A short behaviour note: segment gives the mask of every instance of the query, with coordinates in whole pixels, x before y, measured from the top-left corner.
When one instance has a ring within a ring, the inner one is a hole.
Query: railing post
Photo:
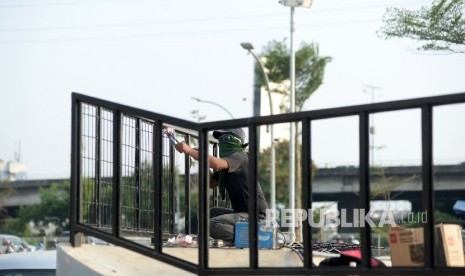
[[[176,188],[175,177],[174,177],[176,169],[175,166],[175,156],[176,152],[175,148],[168,143],[169,145],[169,158],[170,162],[168,170],[169,170],[169,183],[168,192],[168,219],[169,223],[168,228],[170,233],[175,233],[175,215],[176,209],[175,205],[176,199]],[[189,173],[189,172],[188,170],[186,175],[186,177]]]
[[[199,183],[198,187],[199,199],[199,205],[198,212],[199,216],[198,231],[199,257],[199,268],[201,273],[208,270],[209,264],[209,249],[208,245],[209,231],[209,225],[208,218],[209,220],[208,199],[208,192],[207,185],[208,181],[207,177],[208,167],[208,132],[204,129],[199,130],[199,148],[200,152],[199,161]]]
[[[213,200],[212,205],[216,207],[220,204],[219,203],[218,197],[219,197],[218,193],[218,189],[216,188],[214,189],[213,190],[213,197],[212,195]],[[214,144],[212,147],[212,155],[214,156],[218,156],[218,144]]]
[[[190,186],[190,163],[191,161],[189,156],[185,154],[185,164],[184,169],[185,175],[185,179],[184,183],[185,187],[185,209],[184,207],[185,213],[185,233],[187,234],[191,234],[190,211],[191,211],[190,204],[191,195]],[[190,135],[186,135],[186,141],[190,141]]]
[[[162,164],[162,147],[163,143],[162,138],[162,122],[157,120],[154,124],[155,128],[153,134],[153,173],[154,177],[153,178],[154,202],[153,206],[154,216],[154,248],[155,252],[160,253],[162,252],[162,185],[163,175]]]
[[[249,223],[248,221],[249,229],[249,265],[251,269],[258,269],[258,235],[257,202],[257,185],[258,181],[257,164],[257,152],[258,154],[257,145],[257,129],[255,125],[249,125],[248,132],[249,130],[249,158],[248,185],[248,201]]]
[[[114,237],[120,237],[121,221],[121,200],[120,196],[121,182],[121,110],[115,110],[113,114],[113,170],[112,205],[112,233]]]
[[[312,229],[309,223],[311,218],[313,219],[311,211],[312,201],[312,166],[311,143],[311,122],[308,118],[302,122],[302,164],[301,168],[302,172],[302,206],[303,210],[307,211],[307,223],[304,221],[302,221],[302,225],[303,241],[304,248],[303,256],[304,268],[312,268],[312,260],[313,256],[312,251]]]
[[[370,175],[369,160],[369,113],[363,110],[359,115],[359,163],[359,177],[360,181],[359,186],[360,196],[359,194],[360,208],[365,212],[363,216],[370,210],[370,183],[369,179]],[[371,260],[371,230],[365,219],[363,225],[360,229],[362,260],[362,266],[369,268]],[[364,220],[361,215],[360,219]]]
[[[434,235],[434,194],[433,171],[433,159],[432,152],[433,148],[432,133],[432,107],[428,105],[424,105],[421,110],[422,138],[422,195],[423,193],[422,202],[422,206],[423,212],[427,212],[427,222],[423,224],[424,236],[424,245],[425,267],[430,268],[434,267],[434,256],[433,243],[435,238]]]
[[[101,168],[101,107],[96,105],[95,130],[96,134],[95,141],[95,165],[94,163],[95,169],[95,191],[94,204],[93,208],[95,213],[95,219],[94,223],[99,227],[101,226],[101,214],[100,209],[101,201],[100,203]]]
[[[80,128],[81,124],[81,104],[77,98],[77,94],[73,93],[71,107],[72,105],[71,140],[71,176],[70,199],[70,242],[73,247],[77,245],[75,241],[76,230],[75,230],[79,215],[80,211],[78,206],[80,197],[79,196],[80,170],[81,165],[80,158],[81,132]]]
[[[135,140],[134,163],[135,161],[134,167],[135,167],[134,171],[134,175],[135,201],[135,224],[133,227],[138,231],[140,230],[141,214],[140,210],[141,206],[141,157],[140,159],[141,153],[141,127],[140,118],[135,118]]]

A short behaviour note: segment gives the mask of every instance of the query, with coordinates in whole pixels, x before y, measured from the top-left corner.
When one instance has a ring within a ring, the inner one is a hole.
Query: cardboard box
[[[390,248],[391,256],[391,260],[392,266],[424,266],[424,249],[423,228],[392,228],[389,234]]]
[[[391,260],[392,266],[423,266],[425,257],[424,254],[424,241],[423,228],[392,228],[389,233],[389,237],[391,254]],[[453,224],[440,224],[435,226],[434,234],[435,238],[434,238],[435,266],[465,266],[463,246],[462,239],[461,226]]]
[[[462,236],[462,228],[460,225],[450,224],[440,224],[435,226],[435,262],[437,266],[464,267],[465,265]]]
[[[266,248],[267,249],[272,249],[273,247],[274,236],[274,232],[272,227],[268,227],[263,223],[258,223],[258,248],[262,249]],[[248,226],[248,222],[236,222],[235,229],[235,238],[234,242],[236,248],[248,248],[249,244],[248,240],[249,236]]]

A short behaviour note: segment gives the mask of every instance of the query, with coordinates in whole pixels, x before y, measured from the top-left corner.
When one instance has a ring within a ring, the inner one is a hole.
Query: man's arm
[[[208,161],[209,167],[216,171],[217,170],[229,169],[229,165],[227,161],[221,158],[218,158],[214,156],[210,155],[208,155]],[[199,151],[190,147],[188,144],[183,141],[176,144],[175,147],[178,152],[187,154],[188,155],[196,160],[199,160]]]

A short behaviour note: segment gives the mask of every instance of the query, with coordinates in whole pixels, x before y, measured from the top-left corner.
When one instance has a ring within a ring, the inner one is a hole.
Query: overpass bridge
[[[52,179],[30,180],[4,181],[0,181],[0,207],[5,208],[8,212],[8,216],[15,216],[15,215],[20,205],[33,205],[40,204],[40,195],[39,188],[46,188],[50,187],[54,183],[62,184],[67,180],[69,183],[69,179],[62,179]]]
[[[315,179],[313,182],[313,194],[315,199],[320,199],[324,200],[331,198],[337,201],[347,198],[343,194],[357,194],[359,191],[359,168],[354,166],[339,166],[332,168],[321,168],[316,171]],[[70,179],[60,179],[25,180],[4,182],[0,185],[0,194],[9,193],[8,197],[1,199],[1,206],[6,207],[18,207],[21,205],[32,205],[40,203],[40,199],[39,188],[49,188],[53,183],[61,184]],[[438,194],[445,195],[449,195],[451,200],[458,198],[465,199],[465,165],[465,161],[459,164],[449,165],[438,165],[434,166],[434,176],[435,190]],[[386,178],[397,177],[399,182],[394,191],[405,194],[417,192],[422,190],[421,178],[417,177],[421,174],[421,166],[392,166],[383,168],[384,173]],[[382,183],[375,183],[375,185],[382,185]]]
[[[422,170],[421,166],[391,166],[393,167],[373,168],[370,169],[370,180],[371,200],[388,200],[387,196],[391,200],[407,201],[411,203],[411,208],[410,212],[421,212],[424,198],[424,193],[421,176]],[[360,192],[359,168],[352,166],[341,166],[336,168],[319,169],[316,173],[315,179],[312,182],[313,202],[332,202],[337,203],[337,207],[340,213],[344,209],[350,222],[353,217],[353,211],[360,208],[358,203]],[[434,188],[432,192],[435,206],[435,211],[439,211],[453,215],[453,207],[457,200],[465,200],[465,162],[462,163],[453,165],[439,165],[433,166],[433,170],[432,179]],[[339,232],[353,232],[357,229],[349,227],[339,228]],[[379,174],[381,170],[383,175]]]
[[[339,208],[353,209],[357,203],[359,190],[359,168],[354,166],[340,166],[332,168],[321,168],[317,170],[313,184],[313,195],[314,201],[331,201],[338,202]],[[440,165],[434,166],[434,179],[436,205],[443,205],[452,206],[456,200],[465,200],[465,162],[453,165]],[[18,208],[22,205],[31,205],[40,204],[40,197],[39,188],[49,188],[53,183],[63,183],[70,179],[43,179],[41,180],[26,180],[3,182],[0,186],[0,194],[8,194],[7,197],[0,199],[0,205],[10,210],[14,210]],[[417,177],[421,174],[421,166],[394,166],[382,168],[387,179],[395,177],[398,179],[396,183],[385,183],[385,185],[394,185],[392,192],[396,195],[396,199],[403,199],[411,201],[413,210],[421,210],[422,188],[421,178]],[[374,180],[374,184],[381,188],[384,183],[377,183]]]

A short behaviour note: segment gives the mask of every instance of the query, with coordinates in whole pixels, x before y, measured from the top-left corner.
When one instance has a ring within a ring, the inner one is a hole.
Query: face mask
[[[241,139],[231,134],[223,134],[219,139],[219,151],[220,157],[224,157],[229,155],[235,152],[243,152],[244,148]]]

